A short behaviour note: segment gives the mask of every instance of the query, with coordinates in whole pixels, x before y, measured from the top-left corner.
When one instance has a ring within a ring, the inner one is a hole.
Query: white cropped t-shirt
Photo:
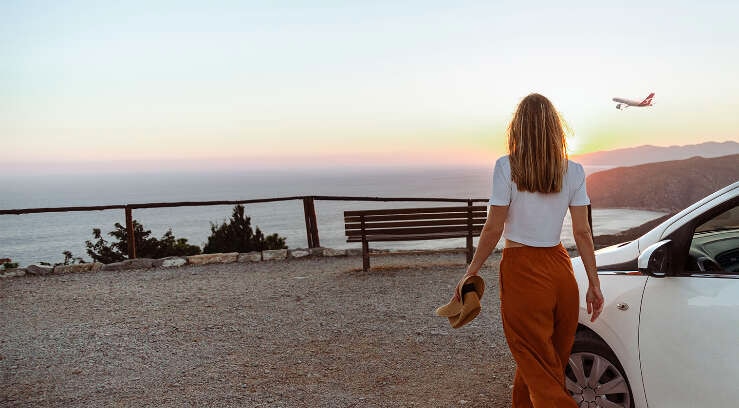
[[[581,206],[591,204],[586,189],[584,168],[578,163],[568,160],[568,166],[561,191],[557,193],[535,193],[518,190],[516,183],[512,181],[509,156],[503,156],[496,161],[493,175],[492,194],[488,205],[503,206],[509,206],[507,218],[504,225],[503,238],[530,246],[541,247],[550,247],[559,245],[563,222],[569,206]]]

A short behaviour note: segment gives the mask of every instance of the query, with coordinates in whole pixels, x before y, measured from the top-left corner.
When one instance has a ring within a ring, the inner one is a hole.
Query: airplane
[[[626,109],[628,107],[640,107],[653,106],[652,101],[655,94],[651,92],[644,100],[640,102],[635,100],[626,99],[617,97],[612,99],[614,102],[618,102],[616,108],[620,110]]]

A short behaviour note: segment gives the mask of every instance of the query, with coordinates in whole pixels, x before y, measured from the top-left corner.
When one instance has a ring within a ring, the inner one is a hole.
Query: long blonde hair
[[[551,102],[545,97],[539,94],[533,93],[524,98],[519,104],[507,131],[509,153],[512,177],[519,191],[550,193],[561,191],[568,158],[567,154],[565,124]]]

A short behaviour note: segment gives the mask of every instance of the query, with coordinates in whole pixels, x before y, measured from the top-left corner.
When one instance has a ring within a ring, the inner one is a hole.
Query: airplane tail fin
[[[640,105],[650,105],[655,94],[653,92],[649,94]]]

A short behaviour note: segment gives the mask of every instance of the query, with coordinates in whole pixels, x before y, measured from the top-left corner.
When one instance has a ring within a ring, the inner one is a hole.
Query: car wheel
[[[567,388],[580,408],[593,408],[597,407],[610,408],[633,408],[633,398],[628,380],[621,365],[613,352],[602,340],[592,333],[587,331],[578,331],[565,373]]]

